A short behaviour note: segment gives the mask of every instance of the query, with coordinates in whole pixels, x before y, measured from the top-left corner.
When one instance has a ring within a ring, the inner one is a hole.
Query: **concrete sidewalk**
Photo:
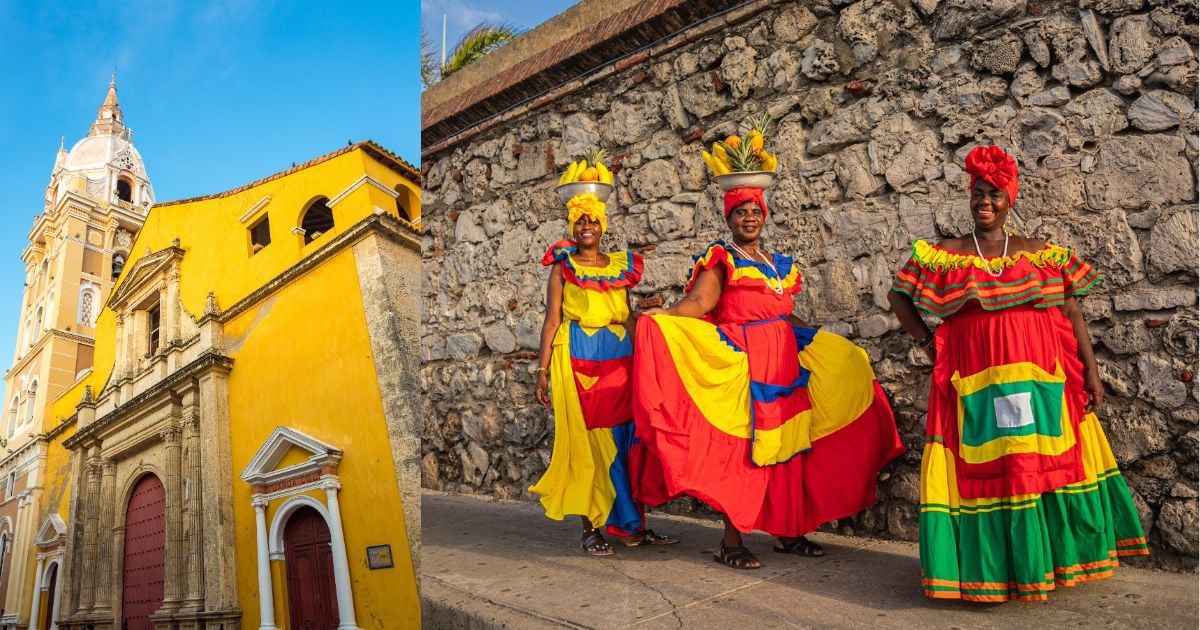
[[[683,539],[677,546],[618,548],[615,557],[589,558],[579,548],[579,520],[559,522],[546,519],[537,505],[430,492],[423,495],[422,595],[425,628],[863,628],[872,627],[984,628],[1098,626],[1119,627],[1198,628],[1198,580],[1195,574],[1173,574],[1121,566],[1112,579],[1054,591],[1048,603],[973,604],[925,599],[920,588],[918,552],[916,544],[819,534],[812,537],[826,548],[827,556],[817,559],[771,553],[772,538],[761,533],[747,537],[747,545],[766,566],[754,571],[735,571],[711,560],[721,535],[717,523],[652,513],[650,527]]]

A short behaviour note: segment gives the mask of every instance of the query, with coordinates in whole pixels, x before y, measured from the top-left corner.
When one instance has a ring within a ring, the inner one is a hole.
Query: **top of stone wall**
[[[427,90],[422,95],[422,146],[429,148],[478,123],[671,35],[692,24],[739,5],[745,4],[747,0],[585,0]]]

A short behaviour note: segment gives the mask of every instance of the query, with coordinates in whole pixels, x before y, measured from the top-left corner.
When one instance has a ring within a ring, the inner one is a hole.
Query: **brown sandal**
[[[732,568],[743,570],[761,569],[761,562],[756,565],[751,563],[758,562],[757,558],[744,546],[738,546],[728,547],[722,542],[719,553],[714,554],[714,560]]]
[[[821,557],[825,555],[823,548],[819,545],[809,540],[805,536],[801,536],[789,541],[780,538],[779,542],[783,545],[774,547],[775,552],[783,554],[793,554],[808,557]]]
[[[591,529],[584,529],[581,541],[581,546],[584,551],[590,555],[595,557],[610,556],[615,554],[615,550],[605,539],[598,529],[593,528]]]
[[[657,534],[652,529],[646,529],[639,532],[627,539],[618,539],[625,547],[635,547],[643,545],[670,545],[680,543],[679,539]]]

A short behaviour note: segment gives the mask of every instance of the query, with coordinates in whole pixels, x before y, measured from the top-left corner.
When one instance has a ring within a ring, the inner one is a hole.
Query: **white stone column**
[[[58,626],[57,621],[59,617],[60,604],[61,600],[63,579],[62,570],[62,563],[61,559],[56,570],[56,575],[53,604],[51,610],[51,622],[48,630],[57,630]]]
[[[29,625],[27,630],[38,630],[39,618],[40,590],[44,559],[38,556],[36,568]]]
[[[322,486],[326,492],[331,540],[331,548],[339,613],[339,623],[338,630],[360,630],[356,623],[353,596],[343,529],[337,495],[340,485],[336,479],[325,479]]]
[[[265,512],[269,501],[263,496],[255,496],[252,500],[252,504],[255,510],[257,541],[257,567],[260,610],[260,630],[278,630],[275,624],[274,614],[273,589],[268,550],[268,537]]]

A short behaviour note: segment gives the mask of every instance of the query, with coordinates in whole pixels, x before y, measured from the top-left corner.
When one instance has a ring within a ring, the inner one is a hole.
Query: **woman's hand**
[[[936,363],[936,343],[931,343],[922,349],[926,355],[932,363]]]
[[[545,408],[549,408],[551,402],[549,397],[548,380],[546,371],[538,371],[537,383],[535,390],[535,397],[538,403]]]
[[[660,307],[653,307],[640,312],[640,316],[650,316],[660,314],[665,314],[668,312],[666,310]]]
[[[1104,395],[1104,390],[1103,385],[1096,371],[1089,369],[1085,369],[1084,374],[1084,389],[1088,396],[1088,410],[1094,413],[1098,410],[1103,401]]]

